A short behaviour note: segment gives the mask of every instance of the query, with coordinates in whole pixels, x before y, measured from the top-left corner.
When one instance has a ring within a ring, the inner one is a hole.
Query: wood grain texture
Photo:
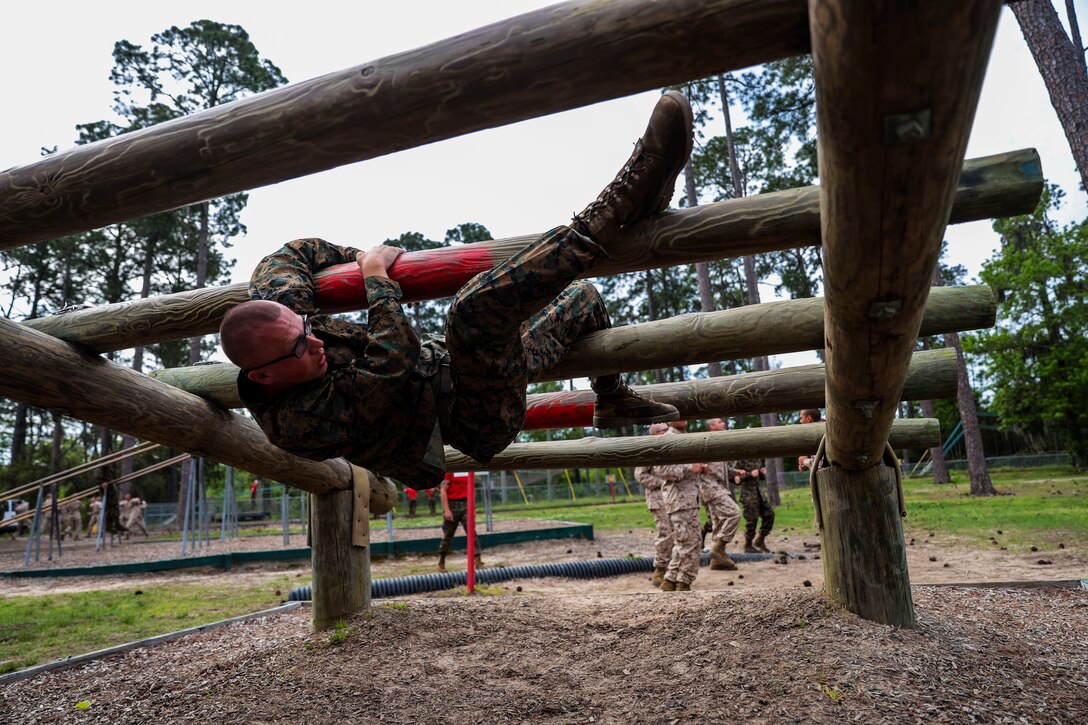
[[[895,471],[886,465],[879,464],[862,471],[849,471],[833,466],[817,469],[816,476],[820,498],[821,546],[826,591],[829,598],[862,617],[881,623],[898,627],[913,628],[916,623],[911,596],[901,515],[899,511]]]
[[[769,371],[654,385],[634,386],[635,391],[656,401],[675,405],[684,419],[723,417],[798,410],[813,407],[823,407],[825,392],[824,364],[812,364]],[[152,373],[158,380],[186,391],[224,408],[243,407],[236,386],[237,367],[227,364],[217,364],[170,369]],[[938,349],[916,352],[912,360],[902,394],[904,400],[938,399],[955,397],[957,389],[957,368],[955,350]],[[587,389],[565,392],[529,395],[524,430],[591,426],[595,394]]]
[[[99,357],[87,355],[68,344],[5,319],[0,319],[0,357],[5,363],[5,374],[0,381],[0,395],[38,407],[60,411],[65,415],[109,427],[113,430],[191,453],[204,455],[217,461],[315,493],[347,487],[351,478],[348,464],[340,458],[317,463],[294,456],[272,445],[255,423],[229,411],[225,411],[197,397]]]
[[[666,436],[645,436],[606,438],[585,438],[576,440],[513,444],[484,465],[446,446],[446,466],[448,471],[519,470],[632,466],[810,455],[815,452],[824,433],[824,423],[786,426]],[[925,448],[940,444],[939,422],[931,419],[895,420],[889,439],[895,448]]]
[[[314,632],[332,628],[338,620],[345,620],[369,606],[371,584],[369,546],[359,547],[352,545],[352,525],[354,491],[340,490],[312,496],[311,556],[313,576],[312,589],[312,619]]]
[[[819,188],[814,186],[715,203],[665,214],[631,228],[612,251],[613,259],[600,261],[586,276],[598,276],[742,256],[820,243]],[[248,299],[246,285],[236,284],[97,307],[29,321],[28,325],[96,353],[216,332],[226,310]],[[953,210],[953,222],[1027,213],[1034,209],[1041,195],[1042,175],[1037,153],[1031,149],[966,161]],[[538,237],[531,235],[475,244],[403,254],[390,273],[402,286],[406,302],[448,296],[477,273],[506,258]],[[355,310],[365,306],[361,275],[356,265],[340,265],[318,274],[318,300],[323,312]]]
[[[672,0],[615,0],[611,2],[574,1],[537,10],[413,50],[372,61],[115,138],[67,150],[37,162],[0,173],[0,249],[69,234],[301,176],[444,139],[807,52],[807,12],[803,0]]]
[[[824,267],[829,459],[846,470],[863,470],[880,460],[915,343],[944,231],[949,219],[967,141],[1001,5],[1000,0],[966,0],[952,4],[936,0],[905,3],[892,0],[809,0],[816,88],[821,184],[821,217]],[[900,115],[922,113],[916,128]]]

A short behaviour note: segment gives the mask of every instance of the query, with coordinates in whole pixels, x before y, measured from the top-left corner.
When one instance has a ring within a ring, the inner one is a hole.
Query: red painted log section
[[[592,426],[594,409],[595,395],[591,390],[577,390],[565,392],[533,395],[529,396],[527,411],[522,430],[586,427]]]
[[[389,277],[400,284],[404,295],[402,302],[411,302],[451,296],[476,274],[489,269],[504,259],[505,254],[487,246],[461,245],[454,247],[403,253],[389,270]],[[361,309],[360,300],[365,300],[364,280],[357,264],[349,263],[331,267],[316,275],[318,305],[323,313],[335,313]]]

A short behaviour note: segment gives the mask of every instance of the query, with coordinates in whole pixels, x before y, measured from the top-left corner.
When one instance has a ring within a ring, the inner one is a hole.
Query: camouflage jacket
[[[314,460],[340,457],[418,489],[439,485],[444,473],[441,460],[423,461],[437,429],[438,403],[432,379],[438,372],[446,347],[439,339],[421,343],[399,303],[402,293],[399,284],[387,278],[367,278],[368,324],[327,317],[312,318],[313,333],[324,342],[328,371],[321,377],[270,398],[261,387],[239,374],[238,386],[242,399],[272,443],[290,452]],[[327,267],[355,261],[358,250],[315,239],[300,239],[288,244],[259,263],[250,282],[251,298],[278,301],[299,313],[316,314],[314,274]]]
[[[697,474],[700,486],[707,485],[718,485],[723,486],[728,483],[728,476],[731,472],[731,468],[724,462],[716,462],[708,463],[709,469],[705,473]]]
[[[764,460],[760,459],[744,459],[734,461],[729,464],[730,476],[735,475],[735,469],[742,469],[746,471],[750,471],[763,468],[766,465]],[[761,473],[757,480],[746,475],[739,483],[743,486],[758,486],[760,480],[765,480],[765,475]]]

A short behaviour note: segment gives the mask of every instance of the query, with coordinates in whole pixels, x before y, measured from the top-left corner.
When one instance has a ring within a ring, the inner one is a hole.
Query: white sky
[[[243,219],[250,232],[231,249],[238,259],[234,280],[243,281],[259,258],[291,238],[312,236],[364,247],[412,230],[440,240],[446,229],[468,220],[485,224],[497,238],[545,230],[567,220],[609,181],[639,135],[657,95],[655,91],[503,128],[490,130],[252,191]],[[113,86],[109,79],[113,43],[121,38],[145,46],[154,32],[202,18],[244,26],[262,55],[277,64],[292,83],[439,40],[546,4],[529,0],[481,1],[474,0],[383,3],[316,0],[300,3],[189,0],[183,3],[118,0],[108,6],[55,2],[21,3],[4,7],[4,40],[0,45],[0,97],[5,98],[0,145],[0,169],[35,161],[42,146],[72,146],[76,124],[109,117]],[[1078,189],[1076,170],[1063,133],[1012,12],[1004,8],[968,150],[968,158],[1033,146],[1040,152],[1044,174],[1068,194],[1062,221],[1088,218],[1088,197]],[[951,261],[966,264],[971,277],[999,244],[987,221],[948,228]],[[1076,0],[1082,29],[1088,21],[1088,0]],[[811,361],[783,356],[783,364]]]

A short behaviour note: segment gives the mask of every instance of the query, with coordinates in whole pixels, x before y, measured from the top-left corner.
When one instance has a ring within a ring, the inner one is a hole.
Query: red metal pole
[[[474,472],[468,472],[467,517],[467,554],[468,558],[467,565],[467,590],[470,595],[474,592],[475,578],[475,479]]]

